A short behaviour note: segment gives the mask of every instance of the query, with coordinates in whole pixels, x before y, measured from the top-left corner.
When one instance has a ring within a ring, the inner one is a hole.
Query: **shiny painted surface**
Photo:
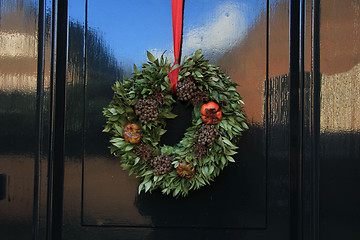
[[[289,30],[290,24],[289,14],[290,8],[290,1],[270,1],[268,10],[269,14],[268,19],[268,57],[267,62],[268,70],[266,90],[268,89],[266,95],[266,106],[268,111],[267,115],[268,147],[268,177],[270,186],[268,188],[268,196],[270,200],[268,208],[269,214],[273,213],[271,222],[269,220],[269,229],[274,229],[277,233],[279,238],[285,239],[289,239],[290,233],[290,185],[289,152],[290,148],[289,137],[289,109],[290,103],[289,99],[290,91],[290,76],[289,78],[290,66]]]
[[[266,1],[186,1],[184,17],[184,38],[182,56],[190,54],[197,48],[203,48],[204,53],[213,63],[217,63],[240,85],[239,90],[246,103],[245,108],[251,127],[239,143],[242,156],[238,156],[238,162],[224,171],[212,185],[192,193],[187,199],[174,199],[157,193],[136,195],[138,180],[121,170],[117,159],[111,157],[107,150],[108,136],[100,132],[104,123],[100,110],[109,103],[112,95],[111,86],[115,80],[120,80],[131,73],[131,66],[146,60],[146,49],[158,55],[168,48],[168,55],[170,59],[172,42],[170,2],[111,2],[111,6],[95,1],[74,1],[69,1],[69,55],[67,95],[66,146],[64,209],[64,239],[71,239],[78,235],[92,239],[102,236],[108,238],[124,237],[128,239],[156,239],[165,238],[179,226],[185,234],[213,239],[224,235],[249,239],[267,232],[256,229],[273,229],[281,239],[286,239],[288,222],[288,174],[287,164],[288,145],[286,136],[288,126],[287,103],[289,63],[277,55],[280,51],[286,59],[288,42],[288,2],[272,3],[270,13],[272,38],[271,57],[271,78],[267,80],[267,7]],[[173,136],[163,136],[166,142],[178,142],[187,126],[175,121],[168,124],[175,129]],[[181,115],[188,115],[191,110],[179,105],[175,108]],[[87,17],[83,11],[87,6]],[[271,219],[271,224],[267,225],[267,219]],[[184,129],[174,128],[181,125]],[[199,230],[206,227],[206,231]]]
[[[134,176],[128,176],[127,172],[121,170],[117,160],[109,156],[107,148],[108,135],[99,135],[103,124],[101,113],[101,107],[106,106],[112,95],[110,88],[117,76],[122,78],[121,73],[115,73],[117,65],[113,66],[110,57],[104,62],[94,62],[101,57],[102,52],[95,47],[87,47],[87,94],[86,98],[87,104],[84,169],[83,202],[83,224],[88,225],[141,226],[170,227],[202,227],[261,228],[265,227],[265,153],[263,149],[265,137],[263,128],[253,128],[253,134],[247,134],[248,138],[240,143],[242,156],[238,156],[239,163],[231,169],[227,169],[211,186],[192,194],[189,198],[176,200],[170,197],[165,197],[158,193],[152,195],[144,194],[137,196],[137,188],[138,182]],[[214,61],[240,44],[246,37],[246,30],[251,28],[253,15],[263,13],[264,9],[259,8],[250,2],[237,3],[229,1],[214,1],[210,3],[203,1],[190,1],[185,4],[184,15],[184,41],[182,51],[182,55],[190,54],[201,46],[205,54]],[[96,36],[107,29],[117,29],[102,34],[105,41],[126,30],[118,26],[110,27],[116,23],[112,17],[101,17],[110,15],[114,8],[123,8],[125,12],[133,10],[132,19],[127,19],[127,15],[116,16],[116,20],[120,22],[131,21],[133,29],[142,29],[148,26],[142,26],[150,16],[135,12],[138,5],[131,4],[131,9],[126,10],[126,5],[113,5],[112,9],[107,8],[100,12],[95,2],[88,1],[88,29],[95,29],[92,24],[99,26]],[[153,43],[149,50],[158,49],[165,46],[161,43],[166,32],[171,35],[171,25],[149,24],[150,29],[165,29],[160,34],[156,31],[148,31],[145,37],[128,35],[124,40],[118,39],[116,45],[107,45],[113,53],[122,52],[117,48],[134,48],[133,55],[142,55],[146,51],[141,46]],[[175,144],[189,125],[180,124],[184,121],[180,118],[168,124],[168,129],[177,129],[163,138],[163,142]],[[262,76],[255,78],[262,86],[265,76],[265,50],[261,58],[264,67],[259,66],[255,67]],[[113,56],[120,65],[118,71],[126,72],[120,67],[134,64],[130,61]],[[167,14],[158,15],[159,21],[171,23],[171,15]],[[151,5],[146,8],[150,15],[160,10],[157,5]],[[236,62],[228,62],[223,64],[224,72],[229,68],[235,69]],[[179,114],[191,116],[191,109],[179,108]],[[233,80],[246,87],[241,76],[233,75]],[[170,10],[170,1],[158,3],[166,12],[166,5]],[[231,188],[223,187],[231,182],[239,185]],[[193,217],[189,218],[180,213],[192,212]],[[263,93],[260,93],[258,103],[263,103]],[[91,41],[93,32],[91,30],[87,38]],[[257,142],[259,147],[252,147],[252,142]],[[251,153],[246,154],[244,149],[252,149]],[[263,110],[261,105],[257,114],[262,114]],[[171,47],[171,37],[166,44]],[[241,56],[240,49],[234,55]],[[225,212],[234,212],[230,215],[222,214]],[[130,43],[130,39],[135,39],[136,43]],[[102,25],[96,22],[100,17]],[[259,93],[253,89],[247,90],[252,91]],[[264,41],[262,47],[265,48]]]
[[[47,197],[48,170],[50,126],[51,79],[52,73],[51,59],[52,55],[52,1],[46,1],[8,1],[1,4],[1,14],[0,36],[1,46],[0,67],[1,73],[0,84],[1,120],[0,133],[1,149],[0,172],[7,173],[7,184],[5,196],[5,200],[0,201],[1,221],[1,237],[5,239],[46,239]]]
[[[37,66],[37,41],[38,1],[2,1],[0,7],[0,120],[0,173],[7,173],[5,199],[0,200],[0,231],[2,239],[32,239],[33,210],[34,166],[37,146],[36,145],[36,114]]]
[[[319,205],[320,239],[359,239],[360,233],[360,210],[359,206],[360,196],[358,189],[360,188],[360,147],[360,34],[359,30],[360,22],[360,2],[355,0],[338,1],[324,0],[321,4],[320,27],[320,64],[321,86],[320,124],[319,159],[320,172],[319,193]]]
[[[331,0],[305,1],[300,49],[302,65],[300,69],[299,102],[294,105],[290,64],[290,38],[289,1],[258,1],[186,1],[185,11],[183,56],[202,45],[206,56],[223,68],[240,86],[238,90],[244,98],[251,128],[239,143],[241,152],[246,152],[235,166],[229,167],[211,186],[193,193],[189,199],[173,199],[156,194],[136,196],[137,181],[121,170],[117,159],[112,158],[106,149],[108,137],[100,132],[104,122],[100,109],[109,102],[112,94],[110,87],[116,78],[120,80],[131,72],[131,65],[145,60],[145,50],[149,49],[156,54],[171,48],[171,36],[169,3],[164,1],[144,2],[142,6],[132,3],[77,0],[69,0],[68,50],[66,88],[64,204],[63,213],[63,239],[285,239],[302,234],[305,239],[359,239],[359,173],[360,144],[359,125],[360,114],[359,23],[359,2],[354,0],[338,1]],[[48,165],[51,161],[52,108],[54,65],[54,17],[53,1],[24,1],[1,2],[0,35],[1,46],[0,51],[0,174],[5,172],[7,177],[5,199],[0,201],[0,239],[47,239],[47,231],[51,223],[52,206],[46,204],[51,191],[62,192],[62,188],[48,189]],[[294,150],[301,151],[302,179],[294,183],[289,147],[291,120],[289,109],[300,105],[302,143]],[[173,128],[174,136],[166,136],[165,142],[177,142],[185,128]],[[299,190],[301,186],[301,201],[294,204],[289,197]],[[175,109],[185,116],[190,110],[178,105]],[[294,226],[294,209],[299,212],[299,226]],[[233,184],[238,182],[238,189],[233,193]],[[178,125],[177,121],[169,123],[170,127]],[[293,234],[294,229],[303,232]]]
[[[35,166],[35,173],[37,176],[34,181],[36,185],[34,191],[35,200],[34,201],[34,220],[33,233],[34,239],[39,240],[45,239],[49,233],[49,226],[48,222],[51,206],[48,196],[51,192],[49,180],[49,174],[52,170],[49,170],[49,164],[52,153],[51,152],[51,136],[53,124],[50,122],[53,120],[52,115],[53,104],[52,100],[53,94],[54,72],[53,68],[54,64],[55,47],[54,46],[55,40],[54,25],[55,17],[51,14],[54,10],[54,0],[46,0],[39,4],[39,21],[42,21],[38,28],[42,30],[38,40],[42,47],[39,51],[39,57],[41,54],[41,59],[39,59],[38,68],[42,70],[41,74],[38,72],[38,85],[37,89],[38,95],[38,144],[37,163]]]
[[[82,169],[84,142],[83,138],[84,134],[85,88],[86,85],[85,72],[85,1],[68,1],[68,22],[69,26],[68,37],[68,47],[67,84],[66,102],[65,141],[73,143],[65,145],[64,174],[64,191],[63,210],[64,214],[63,221],[64,228],[63,235],[63,239],[72,239],[72,233],[76,236],[80,231],[82,202],[81,204],[82,181]],[[74,231],[69,231],[69,228],[77,229]]]
[[[318,212],[317,205],[318,193],[317,168],[318,170],[317,146],[319,134],[319,102],[320,94],[318,82],[319,80],[318,75],[318,35],[315,31],[318,33],[318,6],[314,6],[314,1],[310,0],[306,0],[303,7],[304,15],[302,29],[304,34],[302,43],[300,43],[300,47],[303,51],[301,55],[303,67],[299,70],[303,87],[300,104],[302,107],[302,139],[303,148],[302,153],[302,189],[302,212],[301,217],[303,223],[301,232],[303,239],[317,239],[318,231]]]

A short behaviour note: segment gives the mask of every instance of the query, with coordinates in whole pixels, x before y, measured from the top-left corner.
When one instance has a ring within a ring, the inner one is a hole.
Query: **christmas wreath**
[[[113,87],[114,95],[108,107],[102,111],[108,122],[103,131],[111,134],[110,145],[110,152],[120,159],[121,165],[124,170],[129,170],[129,175],[134,174],[141,180],[138,190],[148,192],[160,188],[164,194],[180,195],[185,196],[191,190],[195,190],[211,182],[229,162],[234,162],[232,155],[237,153],[235,143],[244,130],[248,128],[242,109],[242,99],[235,88],[237,84],[232,82],[229,76],[221,72],[218,66],[210,65],[199,49],[193,56],[186,58],[180,68],[176,96],[172,95],[168,74],[171,65],[163,55],[158,59],[148,52],[148,63],[143,63],[140,71],[134,64],[134,72],[131,79],[124,79],[122,83],[117,81]],[[175,146],[158,145],[161,137],[165,132],[166,120],[177,117],[171,112],[175,99],[193,104],[192,126],[188,128],[182,140]]]

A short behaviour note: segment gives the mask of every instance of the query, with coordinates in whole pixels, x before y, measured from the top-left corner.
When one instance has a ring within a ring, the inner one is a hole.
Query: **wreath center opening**
[[[177,115],[177,117],[172,119],[168,119],[165,129],[167,131],[161,138],[160,143],[161,145],[165,145],[174,146],[178,144],[184,136],[188,128],[192,126],[192,117],[193,107],[191,106],[187,106],[187,104],[178,100],[174,103],[172,112]]]

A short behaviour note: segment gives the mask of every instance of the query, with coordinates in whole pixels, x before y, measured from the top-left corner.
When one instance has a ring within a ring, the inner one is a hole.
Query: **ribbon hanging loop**
[[[169,73],[169,77],[171,84],[172,93],[175,94],[176,92],[176,84],[178,80],[178,76],[180,68],[178,65],[180,64],[180,53],[182,37],[183,12],[183,0],[172,0],[171,4],[172,6],[172,15],[173,33],[174,55],[175,60],[173,65],[170,69]]]

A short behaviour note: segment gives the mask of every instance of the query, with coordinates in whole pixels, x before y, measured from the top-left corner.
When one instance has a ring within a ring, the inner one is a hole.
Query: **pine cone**
[[[139,118],[142,124],[146,124],[149,122],[157,120],[158,118],[159,113],[158,112],[158,105],[157,101],[148,96],[144,99],[139,99],[135,106],[134,105],[135,113]]]
[[[145,144],[141,143],[138,147],[139,148],[134,149],[133,152],[134,153],[143,161],[146,161],[151,158],[153,154],[153,150],[151,148],[148,144]]]
[[[154,170],[154,175],[161,175],[169,172],[173,170],[173,167],[171,163],[173,159],[169,156],[165,154],[162,154],[162,155],[155,157],[154,158],[150,160],[150,165]]]
[[[195,158],[200,159],[206,154],[207,150],[207,149],[206,145],[199,144],[195,144],[193,147],[194,155]]]
[[[157,106],[161,106],[163,104],[164,96],[163,92],[155,90],[153,94],[148,97],[150,98],[156,102]]]
[[[214,125],[209,125],[203,124],[198,134],[198,138],[197,143],[204,146],[211,147],[215,141],[216,139],[220,134],[218,130],[216,129]]]
[[[192,102],[194,106],[198,104],[201,104],[207,101],[208,101],[208,99],[207,92],[203,90],[196,90],[194,93],[193,98],[192,96],[191,102]]]
[[[197,89],[196,85],[195,84],[192,79],[188,77],[189,78],[187,78],[181,82],[179,82],[176,84],[177,90],[177,95],[179,99],[180,100],[184,101],[188,101],[192,99],[196,93]]]

